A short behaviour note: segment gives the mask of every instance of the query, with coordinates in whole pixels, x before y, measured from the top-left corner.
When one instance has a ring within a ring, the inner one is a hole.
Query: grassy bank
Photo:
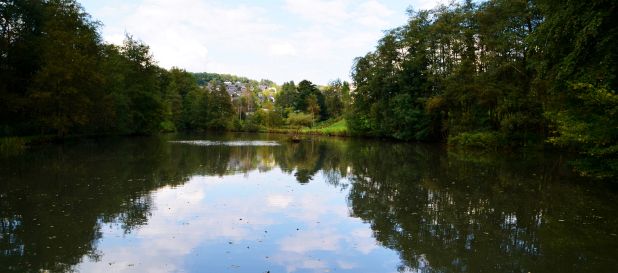
[[[350,135],[345,118],[337,121],[328,121],[321,123],[316,124],[316,126],[309,128],[306,127],[302,128],[264,128],[260,130],[260,132],[267,133],[295,134],[313,135],[336,136],[350,136]]]

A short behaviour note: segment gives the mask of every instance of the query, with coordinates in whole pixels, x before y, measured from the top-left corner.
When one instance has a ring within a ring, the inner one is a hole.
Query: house
[[[247,87],[240,82],[236,81],[238,82],[233,83],[229,81],[224,82],[224,83],[226,90],[231,97],[233,98],[240,97],[243,93],[247,91]]]

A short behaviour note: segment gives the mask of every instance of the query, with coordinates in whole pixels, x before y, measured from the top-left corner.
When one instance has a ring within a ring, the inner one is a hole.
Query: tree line
[[[578,162],[580,172],[602,177],[618,172],[618,117],[617,74],[618,60],[617,51],[618,37],[616,1],[607,0],[583,1],[527,0],[491,0],[478,3],[469,0],[429,10],[410,11],[407,24],[389,31],[379,40],[376,50],[356,59],[351,74],[357,89],[353,92],[353,103],[347,119],[350,130],[356,134],[391,137],[404,140],[445,141],[455,145],[480,146],[486,148],[508,145],[518,146],[549,142],[565,148],[581,152],[586,160]]]
[[[0,3],[0,136],[39,135],[118,134],[147,134],[184,129],[226,128],[233,113],[229,96],[218,80],[214,82],[212,89],[200,88],[192,74],[177,68],[166,70],[157,65],[147,45],[129,35],[120,46],[103,43],[98,31],[99,23],[91,18],[75,0],[32,0],[26,1],[8,0]]]
[[[99,23],[91,18],[75,0],[33,0],[25,1],[9,0],[0,2],[0,98],[0,136],[56,135],[61,137],[71,135],[129,134],[150,134],[167,131],[221,129],[252,130],[286,125],[289,112],[302,116],[301,112],[311,112],[312,122],[342,116],[340,92],[344,89],[350,86],[337,80],[322,92],[312,83],[303,80],[297,90],[293,83],[284,85],[285,93],[279,97],[290,97],[293,103],[274,103],[260,94],[262,89],[277,86],[274,82],[264,79],[257,81],[233,75],[209,73],[190,73],[177,67],[167,70],[158,66],[147,45],[127,34],[122,45],[105,44],[98,31]],[[223,82],[240,83],[249,90],[240,96],[232,98]]]

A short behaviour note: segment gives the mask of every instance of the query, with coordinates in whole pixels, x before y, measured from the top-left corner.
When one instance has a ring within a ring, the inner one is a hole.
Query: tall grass
[[[275,128],[262,128],[259,132],[270,133],[293,134],[315,135],[334,136],[350,136],[345,118],[340,120],[334,121],[331,120],[317,124],[315,127],[310,128],[306,127],[302,128],[283,127]]]
[[[348,131],[347,124],[345,120],[346,119],[342,119],[338,121],[329,125],[325,125],[321,127],[319,126],[315,128],[309,128],[301,130],[301,133],[310,134],[315,134],[333,136],[349,136]]]
[[[26,147],[28,142],[25,138],[19,137],[2,137],[4,138],[0,138],[0,155],[12,155],[17,154],[24,150]]]

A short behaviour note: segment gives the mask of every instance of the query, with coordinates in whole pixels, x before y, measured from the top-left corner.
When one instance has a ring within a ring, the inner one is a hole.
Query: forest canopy
[[[124,43],[118,46],[104,43],[98,31],[99,23],[91,18],[75,0],[33,0],[25,1],[9,0],[0,2],[0,22],[2,26],[0,36],[0,136],[41,135],[145,134],[187,129],[228,128],[234,115],[229,95],[220,86],[221,79],[213,79],[213,89],[200,88],[196,79],[193,75],[179,68],[165,69],[158,66],[150,51],[149,46],[127,34]]]
[[[546,142],[581,152],[585,159],[578,163],[580,172],[600,177],[611,176],[618,172],[618,122],[617,73],[618,59],[616,47],[618,40],[616,1],[489,0],[478,3],[469,0],[430,10],[410,10],[408,24],[389,31],[378,43],[376,50],[356,59],[351,73],[357,90],[353,93],[353,104],[347,119],[351,130],[357,134],[390,137],[406,140],[440,141],[447,140],[450,144],[488,148],[500,146],[519,146]]]

